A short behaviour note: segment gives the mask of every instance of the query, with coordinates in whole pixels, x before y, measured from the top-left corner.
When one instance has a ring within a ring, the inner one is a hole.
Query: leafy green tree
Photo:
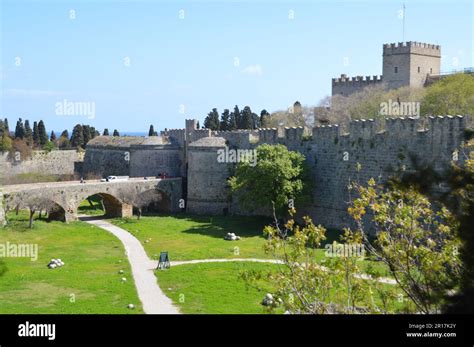
[[[0,152],[7,152],[11,150],[12,148],[12,141],[10,137],[8,136],[6,132],[3,132],[3,133],[0,138]]]
[[[467,115],[474,116],[474,76],[470,74],[456,74],[441,78],[441,79],[427,88],[426,93],[421,104],[421,113],[424,115]]]
[[[309,217],[303,217],[303,223],[296,223],[294,217],[296,213],[296,209],[290,209],[289,214],[292,218],[282,226],[275,215],[273,224],[265,227],[263,232],[267,239],[264,247],[265,253],[270,255],[281,264],[278,270],[266,274],[261,271],[248,271],[241,273],[241,277],[245,280],[247,284],[261,290],[260,283],[268,283],[273,290],[270,301],[266,303],[270,310],[280,307],[293,314],[328,314],[341,313],[345,314],[364,313],[388,313],[393,312],[393,303],[396,297],[390,289],[382,293],[378,291],[379,286],[377,281],[363,278],[359,275],[362,271],[359,261],[364,254],[350,254],[344,253],[334,257],[329,253],[321,263],[317,254],[326,238],[326,229],[320,225],[316,226]],[[335,251],[339,246],[360,244],[362,238],[360,234],[353,234],[348,231],[341,237],[343,244],[335,242],[331,245]]]
[[[109,136],[109,132],[108,128],[106,128],[103,130],[103,134],[101,135],[105,136]]]
[[[75,148],[82,147],[84,144],[83,129],[82,125],[78,124],[76,124],[73,129],[71,137],[70,142],[71,147]]]
[[[61,149],[66,149],[70,148],[70,146],[69,135],[68,130],[64,130],[61,134],[61,135],[58,141],[58,147]]]
[[[459,253],[460,241],[456,234],[457,224],[451,213],[444,207],[439,208],[436,213],[432,207],[430,201],[413,187],[404,188],[394,185],[386,191],[376,185],[375,180],[370,179],[367,187],[354,183],[350,186],[357,196],[352,202],[348,210],[357,225],[357,230],[363,237],[366,248],[370,254],[385,263],[390,273],[406,296],[416,307],[416,312],[429,313],[438,313],[445,302],[446,292],[456,287],[459,281],[461,267]],[[369,228],[364,219],[364,215],[370,215],[369,221],[373,223],[376,239],[374,243],[370,241],[368,235]]]
[[[39,143],[40,146],[42,147],[47,143],[48,139],[48,138],[45,126],[43,121],[41,119],[38,124]]]
[[[310,198],[309,194],[311,185],[308,174],[308,170],[305,164],[305,157],[301,153],[288,150],[284,145],[274,145],[264,144],[256,147],[256,162],[244,161],[239,162],[236,168],[235,175],[229,181],[232,193],[239,201],[243,207],[250,208],[261,207],[274,210],[279,213],[286,211],[288,204],[291,198],[295,203],[306,203]]]
[[[118,137],[120,136],[119,132],[116,128],[113,132],[113,136]]]
[[[447,297],[447,304],[444,311],[448,313],[474,313],[474,234],[471,229],[474,224],[474,140],[470,140],[463,150],[468,152],[467,159],[463,165],[453,163],[453,168],[448,182],[451,188],[452,199],[450,204],[455,212],[459,225],[459,229],[458,233],[462,243],[460,250],[460,258],[463,264],[459,289],[455,294]]]
[[[56,147],[54,142],[50,141],[49,141],[43,146],[43,150],[47,151],[45,152],[50,152],[56,148],[54,147]]]

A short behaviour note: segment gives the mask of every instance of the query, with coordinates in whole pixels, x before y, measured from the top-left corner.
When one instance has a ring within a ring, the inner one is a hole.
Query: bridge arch
[[[76,206],[76,215],[80,204],[85,200],[91,197],[96,196],[101,198],[104,209],[104,217],[108,218],[119,217],[132,217],[132,205],[126,202],[118,196],[120,194],[115,194],[112,192],[107,192],[101,190],[94,192],[88,192],[77,197]]]
[[[138,193],[133,201],[133,205],[135,209],[135,213],[139,216],[141,216],[143,212],[164,212],[168,213],[172,211],[171,201],[171,197],[167,193],[162,190],[155,188],[151,188]]]

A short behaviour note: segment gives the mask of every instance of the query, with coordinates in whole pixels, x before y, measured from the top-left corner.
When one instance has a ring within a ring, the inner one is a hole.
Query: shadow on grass
[[[192,234],[199,234],[205,236],[223,239],[226,234],[230,232],[242,237],[260,237],[265,239],[263,232],[264,227],[273,223],[272,218],[263,216],[220,216],[198,215],[193,215],[185,213],[174,214],[164,213],[148,213],[142,215],[149,217],[171,217],[178,219],[201,224],[199,225],[182,231],[183,233]],[[320,248],[324,248],[325,245],[334,241],[341,242],[340,237],[342,233],[340,230],[332,229],[328,229],[326,234],[327,239],[322,242]],[[136,219],[126,218],[126,223],[139,223],[140,221]]]

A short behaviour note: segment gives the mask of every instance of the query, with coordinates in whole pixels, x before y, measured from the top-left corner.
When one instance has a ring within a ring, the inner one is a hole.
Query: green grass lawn
[[[28,220],[26,212],[22,212],[17,216],[9,214],[10,224],[4,229],[0,229],[0,244],[11,243],[38,244],[38,261],[32,261],[28,258],[17,258],[9,257],[0,259],[6,271],[0,278],[0,313],[86,313],[90,314],[107,313],[116,314],[143,313],[133,280],[129,264],[121,242],[106,231],[82,222],[64,223],[35,220],[33,229],[28,229]],[[51,258],[60,258],[66,265],[55,269],[48,269],[47,265]],[[133,311],[126,307],[130,302],[137,307]],[[122,284],[121,277],[125,277],[129,280]],[[124,275],[119,274],[119,270],[124,270]]]
[[[158,283],[167,296],[179,307],[181,312],[191,314],[260,314],[270,312],[261,303],[266,293],[272,293],[272,288],[270,284],[262,280],[258,282],[259,289],[247,286],[244,280],[240,278],[240,273],[251,270],[264,272],[277,271],[277,267],[282,265],[250,262],[229,262],[225,263],[203,263],[174,266],[166,270],[157,270],[155,273],[158,279]],[[343,301],[345,292],[334,289],[334,299]],[[396,311],[401,309],[402,305],[396,303],[390,308]],[[383,285],[384,290],[394,290],[392,285]],[[277,308],[274,313],[283,313],[283,308]],[[376,299],[375,303],[380,304],[380,300]]]
[[[141,241],[150,258],[156,258],[160,251],[168,251],[171,260],[187,260],[213,258],[271,258],[262,251],[265,240],[262,233],[263,228],[270,220],[259,217],[225,217],[221,216],[205,217],[180,214],[178,215],[144,216],[139,220],[134,219],[114,219],[110,222],[130,232]],[[233,232],[242,238],[238,241],[227,241],[223,239],[227,232]]]
[[[127,230],[140,240],[150,258],[157,259],[160,251],[168,251],[171,260],[182,260],[232,258],[248,258],[271,259],[273,255],[265,254],[263,247],[266,240],[263,235],[263,227],[271,223],[270,219],[262,217],[232,216],[199,216],[183,214],[173,215],[143,216],[139,221],[135,218],[125,219],[112,219],[111,222],[120,227]],[[318,261],[326,259],[324,245],[335,240],[340,241],[340,231],[334,230],[328,230],[326,234],[327,239],[323,243],[320,249],[316,250],[315,255]],[[371,266],[385,275],[389,275],[384,265],[378,262],[361,260],[362,269]],[[242,237],[240,241],[227,241],[223,238],[228,232],[232,232]]]

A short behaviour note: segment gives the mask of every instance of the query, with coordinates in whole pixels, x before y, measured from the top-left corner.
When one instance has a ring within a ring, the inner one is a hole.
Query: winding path
[[[123,244],[132,269],[132,273],[139,298],[142,303],[144,312],[148,314],[176,314],[180,313],[170,300],[163,292],[157,284],[157,280],[154,274],[154,269],[156,269],[156,262],[150,260],[147,255],[143,247],[135,237],[127,231],[116,226],[104,220],[81,216],[80,219],[88,223],[103,229],[115,235]]]
[[[144,312],[148,314],[180,314],[179,310],[158,286],[154,271],[157,267],[158,261],[149,259],[140,241],[127,231],[110,223],[105,220],[95,217],[85,216],[83,215],[79,217],[83,221],[103,229],[115,235],[123,244],[132,269],[132,273],[135,283],[140,301],[142,302]],[[282,264],[282,261],[273,259],[239,258],[231,258],[229,259],[206,259],[179,261],[171,261],[171,266],[176,266],[188,264],[219,262],[253,262]],[[378,282],[389,284],[396,284],[395,280],[388,278],[377,278]],[[365,279],[371,279],[371,277],[365,274],[359,274],[354,277]],[[321,267],[325,270],[327,268]]]

